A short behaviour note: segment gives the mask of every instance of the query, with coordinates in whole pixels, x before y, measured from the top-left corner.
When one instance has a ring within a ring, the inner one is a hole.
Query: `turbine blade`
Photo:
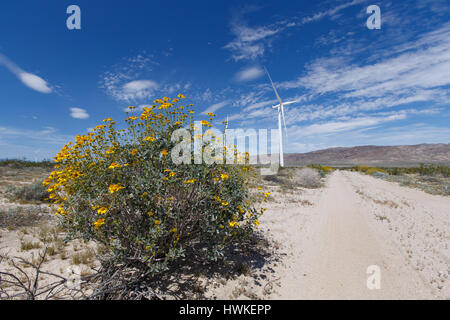
[[[287,105],[299,102],[297,100],[295,101],[284,102],[283,105]]]
[[[283,104],[281,99],[275,87],[273,82],[267,69],[266,68],[265,66],[264,68],[269,78],[271,84],[276,96],[278,101],[280,104],[281,105]]]

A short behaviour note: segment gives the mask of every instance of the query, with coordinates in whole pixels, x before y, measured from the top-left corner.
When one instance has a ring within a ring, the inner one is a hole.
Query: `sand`
[[[221,299],[244,299],[257,297],[264,299],[450,299],[449,270],[450,198],[432,195],[369,176],[352,172],[336,171],[328,177],[324,188],[312,190],[305,189],[289,194],[274,190],[273,197],[278,202],[268,203],[268,209],[260,223],[266,235],[279,245],[277,252],[282,258],[277,262],[269,262],[250,275],[243,275],[211,290],[209,296]],[[367,274],[367,267],[377,265],[380,271],[379,289],[368,289],[367,280],[372,274]]]

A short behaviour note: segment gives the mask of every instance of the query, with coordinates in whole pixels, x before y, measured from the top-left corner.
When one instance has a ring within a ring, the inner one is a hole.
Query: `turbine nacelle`
[[[279,149],[279,154],[280,166],[283,167],[284,165],[283,144],[282,124],[282,120],[283,122],[285,131],[286,139],[287,137],[287,131],[285,118],[284,111],[284,106],[287,105],[298,102],[299,101],[291,101],[284,103],[282,101],[279,95],[271,78],[269,73],[266,68],[264,68],[267,74],[279,104],[272,107],[278,109],[278,114],[279,136],[280,140]]]
[[[299,101],[297,100],[294,101],[284,102],[281,104],[284,106],[291,104],[296,103]],[[280,108],[281,105],[279,104],[271,107],[274,109]]]

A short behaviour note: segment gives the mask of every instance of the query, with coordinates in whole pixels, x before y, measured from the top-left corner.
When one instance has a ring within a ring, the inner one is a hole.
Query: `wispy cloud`
[[[34,74],[24,71],[13,62],[4,55],[0,54],[0,65],[3,65],[5,67],[19,79],[23,84],[32,89],[39,92],[48,94],[52,92],[52,89],[46,81],[40,77]]]
[[[154,59],[153,55],[144,54],[140,54],[134,57],[125,58],[119,63],[111,67],[109,71],[104,72],[101,76],[100,83],[100,88],[104,89],[107,94],[116,101],[136,104],[137,103],[147,103],[159,93],[168,94],[178,93],[183,90],[188,90],[192,86],[190,82],[161,83],[153,79],[153,67],[160,65]]]
[[[274,39],[284,31],[291,28],[300,26],[320,20],[326,17],[334,18],[343,10],[349,7],[363,3],[366,0],[354,0],[338,5],[326,10],[301,18],[293,17],[276,21],[265,25],[255,26],[250,26],[243,17],[248,13],[257,9],[253,8],[244,10],[232,18],[231,25],[231,31],[235,38],[224,47],[230,50],[234,61],[249,60],[254,60],[263,56],[268,48],[270,48]]]
[[[349,2],[348,2],[332,7],[327,10],[322,11],[309,16],[305,17],[301,19],[301,24],[306,24],[308,23],[317,21],[322,19],[326,17],[332,17],[332,18],[344,9],[365,2],[365,0],[354,0]]]
[[[264,74],[264,70],[259,66],[251,66],[240,71],[235,75],[235,79],[238,81],[242,81],[241,82],[254,80],[260,77]]]
[[[129,101],[134,100],[140,100],[144,99],[149,98],[154,95],[155,90],[158,88],[158,84],[152,80],[134,80],[129,82],[128,82],[123,85],[122,90],[120,94],[122,95],[121,99]]]
[[[328,134],[334,134],[338,132],[348,131],[375,126],[385,122],[389,122],[404,119],[406,118],[406,114],[401,114],[386,116],[376,117],[369,117],[353,118],[348,120],[340,121],[332,121],[300,127],[291,127],[291,132],[294,132],[294,136],[298,134],[302,136],[305,136],[321,134],[321,135]]]
[[[250,27],[244,19],[243,16],[250,11],[246,10],[234,16],[231,22],[231,31],[235,38],[224,47],[231,51],[233,61],[248,60],[253,60],[262,56],[267,48],[270,46],[274,36],[282,32],[282,31],[295,25],[288,21],[280,21],[266,25]]]
[[[208,107],[205,111],[202,112],[202,114],[210,113],[214,113],[220,109],[230,104],[230,100],[226,100],[212,105]]]
[[[16,128],[12,127],[0,126],[0,139],[4,138],[5,140],[10,141],[14,139],[18,139],[24,142],[32,140],[44,144],[58,145],[62,145],[66,143],[73,138],[72,136],[59,133],[58,129],[51,127],[44,127],[40,130],[24,129]]]
[[[70,108],[70,115],[72,118],[79,119],[85,119],[89,118],[89,115],[85,109],[79,108]]]
[[[396,56],[376,63],[364,65],[350,63],[346,59],[334,58],[324,58],[318,59],[309,66],[307,74],[294,81],[283,82],[279,86],[283,88],[289,88],[304,87],[316,94],[335,92],[344,93],[346,97],[381,97],[395,93],[410,93],[415,90],[428,89],[450,85],[450,79],[443,70],[450,70],[450,22],[439,29],[425,34],[416,42],[408,42],[395,50],[403,52]]]

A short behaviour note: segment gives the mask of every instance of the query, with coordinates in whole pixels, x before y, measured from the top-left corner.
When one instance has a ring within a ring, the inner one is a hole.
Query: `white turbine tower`
[[[283,142],[282,123],[282,119],[283,121],[285,131],[286,139],[287,137],[287,133],[285,117],[284,112],[284,106],[290,104],[298,102],[296,101],[291,101],[283,103],[277,91],[271,78],[269,73],[266,68],[264,68],[269,78],[271,84],[276,96],[279,103],[278,105],[273,106],[273,108],[278,109],[278,115],[279,137],[279,162],[281,167],[284,167],[284,163]]]

